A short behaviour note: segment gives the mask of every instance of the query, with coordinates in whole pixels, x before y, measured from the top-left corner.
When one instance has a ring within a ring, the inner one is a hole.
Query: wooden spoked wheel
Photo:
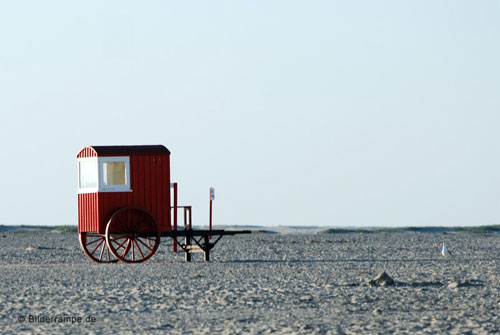
[[[124,262],[131,263],[137,263],[142,262],[150,258],[156,251],[160,242],[160,232],[157,224],[151,215],[141,209],[131,208],[122,208],[115,212],[111,217],[107,225],[105,237],[108,248],[115,257]]]
[[[81,232],[79,235],[79,239],[83,252],[91,259],[95,262],[100,263],[109,263],[118,261],[110,251],[107,245],[104,235],[96,233],[90,232]]]

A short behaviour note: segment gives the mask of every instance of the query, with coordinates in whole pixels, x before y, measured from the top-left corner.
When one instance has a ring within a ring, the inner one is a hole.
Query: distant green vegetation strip
[[[334,234],[359,233],[375,233],[386,232],[390,233],[415,232],[430,233],[453,232],[485,233],[489,233],[493,232],[497,233],[500,232],[500,225],[489,225],[487,226],[459,227],[435,227],[431,226],[423,227],[405,227],[383,228],[355,228],[351,229],[341,228],[333,228],[322,231],[319,233]]]
[[[78,228],[75,224],[75,226],[71,225],[51,226],[26,225],[8,226],[10,225],[0,225],[0,231],[3,232],[7,231],[20,232],[27,232],[37,230],[50,231],[73,232],[78,232]]]
[[[66,225],[62,225],[64,226],[56,226],[56,230],[66,232],[78,232],[78,226]]]
[[[251,231],[254,233],[267,234],[279,234],[278,232],[271,230],[259,229],[260,230],[255,230]]]

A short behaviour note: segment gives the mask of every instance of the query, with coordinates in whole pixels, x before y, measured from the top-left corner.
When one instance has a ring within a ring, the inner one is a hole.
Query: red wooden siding
[[[116,210],[125,207],[141,208],[151,214],[158,224],[161,231],[171,231],[170,212],[170,168],[168,152],[128,155],[124,154],[124,148],[120,147],[120,156],[130,156],[130,185],[133,192],[105,192],[82,194],[78,194],[78,206],[79,232],[88,232],[92,231],[104,234],[109,219]],[[98,154],[92,148],[86,147],[79,153],[78,158],[94,157]],[[106,156],[112,156],[111,152],[106,152]]]
[[[87,193],[83,194],[78,194],[78,221],[79,233],[83,231],[88,232],[97,231],[98,223],[98,208],[97,193]]]
[[[77,156],[77,158],[84,158],[91,157],[95,157],[98,155],[92,147],[84,147]]]

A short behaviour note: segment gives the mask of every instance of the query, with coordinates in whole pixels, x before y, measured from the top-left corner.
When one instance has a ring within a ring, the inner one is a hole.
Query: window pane
[[[126,185],[127,181],[126,180],[126,166],[125,162],[104,162],[103,164],[104,170],[104,185]]]
[[[97,188],[97,160],[83,160],[79,162],[79,186],[81,189],[86,188]]]

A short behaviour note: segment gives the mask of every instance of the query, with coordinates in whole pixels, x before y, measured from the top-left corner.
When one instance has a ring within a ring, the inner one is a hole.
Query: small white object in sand
[[[452,256],[451,252],[448,250],[444,242],[443,244],[442,251],[442,255],[447,258],[451,256]]]

